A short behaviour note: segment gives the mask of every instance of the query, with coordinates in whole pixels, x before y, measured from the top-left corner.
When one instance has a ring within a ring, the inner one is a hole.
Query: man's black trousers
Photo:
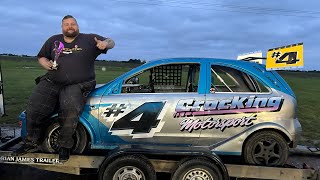
[[[27,136],[26,140],[31,141],[38,144],[40,143],[41,137],[46,129],[44,128],[47,120],[54,114],[57,109],[59,122],[62,127],[60,131],[60,135],[58,139],[58,143],[59,147],[72,148],[73,144],[73,135],[76,129],[79,119],[79,117],[82,111],[86,101],[88,93],[93,90],[96,84],[95,80],[91,81],[69,85],[62,85],[55,83],[44,76],[36,86],[31,95],[28,103],[26,111],[27,115]]]

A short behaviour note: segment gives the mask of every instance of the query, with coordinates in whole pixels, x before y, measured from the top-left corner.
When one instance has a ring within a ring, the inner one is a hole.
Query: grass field
[[[27,100],[34,86],[34,79],[38,76],[43,74],[46,72],[40,66],[35,59],[27,58],[6,58],[0,57],[1,64],[4,83],[4,95],[6,112],[7,116],[1,117],[0,124],[18,124],[18,115],[25,109]],[[303,139],[302,144],[311,144],[319,146],[320,142],[314,140],[320,140],[320,122],[319,124],[320,111],[318,111],[318,105],[320,105],[320,73],[316,72],[293,72],[281,71],[280,74],[285,79],[295,92],[298,102],[298,116],[303,128]],[[105,83],[111,80],[138,65],[121,62],[112,62],[100,61],[96,63],[96,71],[97,83]],[[101,71],[102,67],[106,67],[106,71]]]
[[[1,117],[0,124],[18,124],[18,116],[26,107],[27,100],[31,93],[35,85],[34,79],[39,76],[45,74],[46,71],[39,65],[36,59],[28,58],[6,57],[6,59],[2,58],[0,60],[2,71],[2,76],[4,84],[4,90],[5,108],[7,116]],[[113,62],[97,61],[95,66],[96,70],[96,75],[97,83],[105,83],[126,72],[140,64],[132,64],[120,62]],[[105,67],[105,71],[102,71],[102,67]]]
[[[309,144],[315,144],[320,147],[320,113],[319,109],[320,101],[320,72],[280,72],[280,75],[284,78],[294,91],[297,98],[298,104],[298,116],[303,128],[303,139],[304,143]]]

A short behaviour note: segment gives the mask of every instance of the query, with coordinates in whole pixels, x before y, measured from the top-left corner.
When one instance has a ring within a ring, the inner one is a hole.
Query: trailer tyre
[[[61,127],[59,123],[57,122],[53,123],[47,128],[47,130],[45,136],[45,138],[42,144],[42,151],[50,153],[53,153],[58,152],[59,147],[57,143],[58,135],[59,137]],[[73,137],[74,141],[74,144],[71,150],[73,154],[80,154],[85,150],[87,143],[87,136],[86,132],[84,128],[81,124],[78,124],[75,133]]]
[[[205,159],[191,159],[179,164],[177,169],[175,171],[172,176],[172,180],[190,180],[197,179],[216,180],[222,180],[223,178],[222,174],[220,170],[217,166]]]
[[[102,180],[152,180],[156,180],[156,173],[151,163],[145,158],[141,156],[134,155],[130,155],[128,156],[120,157],[108,164],[105,163],[99,171],[99,179]]]
[[[274,166],[281,166],[285,164],[288,158],[289,149],[288,145],[286,141],[279,133],[272,131],[263,131],[255,133],[250,139],[247,140],[247,141],[244,148],[244,154],[243,156],[246,163],[251,164],[259,165]]]

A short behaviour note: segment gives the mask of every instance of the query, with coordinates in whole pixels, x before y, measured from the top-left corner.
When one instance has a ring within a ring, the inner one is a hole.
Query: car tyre
[[[48,127],[46,132],[44,141],[43,142],[41,147],[42,149],[42,151],[49,153],[54,153],[58,152],[59,147],[57,143],[58,137],[59,136],[61,127],[59,123],[58,122],[54,122]],[[86,149],[87,143],[87,134],[84,128],[81,124],[78,124],[74,135],[73,136],[74,140],[74,144],[71,150],[72,153],[75,154],[80,154]]]
[[[281,166],[285,164],[288,158],[289,150],[288,144],[284,138],[279,133],[272,131],[261,131],[252,135],[247,141],[244,147],[244,152],[243,156],[246,163],[250,164],[268,166]]]

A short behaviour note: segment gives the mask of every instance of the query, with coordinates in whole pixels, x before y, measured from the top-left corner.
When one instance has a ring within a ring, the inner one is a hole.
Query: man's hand
[[[102,50],[106,49],[108,44],[106,43],[108,42],[104,41],[98,40],[95,36],[94,38],[97,44],[95,45],[101,50]]]
[[[53,63],[53,61],[51,60],[46,59],[48,58],[42,57],[38,59],[39,62],[42,67],[47,70],[54,70],[52,69]]]

